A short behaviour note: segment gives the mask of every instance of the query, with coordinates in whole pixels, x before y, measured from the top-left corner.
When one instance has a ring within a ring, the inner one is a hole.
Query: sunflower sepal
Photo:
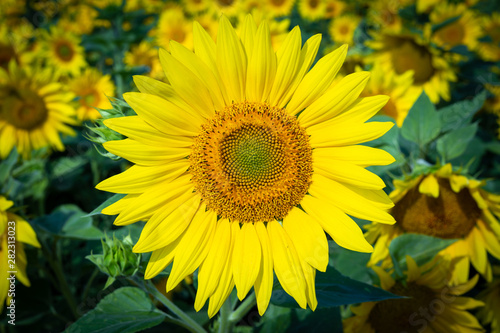
[[[129,277],[133,276],[138,272],[141,261],[141,254],[137,254],[132,251],[133,242],[129,234],[121,240],[116,238],[114,233],[112,238],[109,238],[106,234],[104,239],[101,240],[103,250],[102,254],[92,254],[86,257],[86,258],[96,265],[101,271],[109,277],[104,288],[105,289],[111,285],[118,277]]]

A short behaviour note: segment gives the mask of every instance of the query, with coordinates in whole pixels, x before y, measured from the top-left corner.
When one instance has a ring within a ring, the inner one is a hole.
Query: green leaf
[[[273,305],[274,304],[270,304],[264,315],[262,316],[258,333],[285,333],[289,327],[291,322],[291,315],[292,309]]]
[[[126,194],[115,194],[109,198],[93,210],[93,211],[86,215],[88,217],[100,214],[102,214],[102,210],[111,205],[115,203],[126,196]]]
[[[434,105],[429,99],[425,92],[423,92],[411,108],[401,128],[401,135],[408,140],[417,143],[421,148],[434,139],[439,135],[441,128],[441,122]]]
[[[468,125],[470,121],[477,111],[481,109],[486,99],[486,92],[484,91],[479,94],[475,96],[472,100],[466,100],[458,102],[443,108],[438,111],[438,114],[441,121],[442,126],[441,131],[446,132]]]
[[[318,303],[318,308],[333,307],[343,305],[388,299],[400,298],[400,297],[382,289],[347,277],[338,272],[334,267],[329,265],[326,272],[316,272],[316,292]],[[278,283],[276,283],[272,294],[271,302],[276,305],[296,308],[298,305],[294,299],[286,293]]]
[[[96,307],[87,313],[70,326],[65,332],[70,333],[78,333],[82,332],[91,333],[131,333],[141,331],[159,325],[165,318],[165,314],[156,308],[147,294],[143,291],[134,287],[124,287],[116,290],[102,299]]]
[[[477,123],[456,130],[449,132],[441,137],[437,141],[437,151],[445,161],[455,158],[459,156],[464,153],[469,143],[475,135],[477,131]]]
[[[72,238],[87,240],[98,240],[105,236],[104,235],[101,230],[94,226],[93,225],[91,217],[86,216],[84,212],[77,206],[72,204],[62,205],[58,207],[48,215],[35,219],[33,222],[36,226],[61,237]]]
[[[330,261],[335,268],[342,274],[348,277],[362,282],[371,283],[370,272],[369,274],[370,269],[366,266],[370,258],[370,254],[353,251],[346,249],[338,245],[333,241],[329,241],[329,251]]]
[[[0,163],[0,184],[4,184],[7,180],[10,175],[11,175],[11,171],[14,166],[16,163],[19,155],[18,154],[16,149],[12,149],[12,150],[7,158]]]
[[[406,255],[411,256],[416,262],[420,266],[430,261],[440,251],[446,248],[458,239],[443,239],[420,234],[412,234],[410,233],[401,235],[392,240],[389,247],[389,252],[395,266],[399,266],[402,270],[406,269]]]

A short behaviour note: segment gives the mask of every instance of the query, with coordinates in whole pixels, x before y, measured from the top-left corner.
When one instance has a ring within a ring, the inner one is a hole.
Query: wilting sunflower
[[[30,284],[26,271],[27,260],[23,244],[29,244],[36,247],[41,247],[30,224],[19,216],[10,212],[6,211],[13,206],[13,202],[0,195],[0,259],[0,279],[0,312],[2,311],[4,302],[9,305],[11,297],[8,297],[8,293],[10,281],[7,279],[13,274],[17,280],[29,288]],[[10,260],[13,253],[15,253],[15,264]]]
[[[42,32],[43,48],[43,57],[48,64],[54,71],[56,76],[75,76],[79,74],[81,68],[86,66],[83,47],[80,44],[80,38],[76,35],[66,30],[61,27],[51,26],[49,31]]]
[[[468,310],[483,306],[482,302],[469,297],[460,297],[474,287],[478,280],[478,276],[458,286],[452,286],[447,282],[449,278],[448,274],[452,264],[447,260],[433,261],[420,267],[416,263],[411,257],[407,256],[408,269],[406,279],[402,281],[396,280],[380,267],[373,267],[380,280],[380,287],[393,293],[407,298],[386,300],[378,302],[369,302],[350,308],[355,316],[345,319],[344,324],[344,333],[395,333],[406,332],[410,333],[480,332],[484,331],[477,320]]]
[[[491,324],[491,333],[500,333],[500,319],[498,315],[500,312],[500,266],[493,266],[493,272],[496,279],[484,290],[479,294],[478,294],[477,298],[485,303],[485,306],[478,311],[477,316],[483,325]]]
[[[413,80],[413,72],[411,70],[399,75],[392,71],[388,72],[383,70],[381,66],[375,65],[370,72],[371,72],[371,77],[367,85],[361,95],[362,97],[382,94],[390,96],[390,98],[388,102],[379,113],[387,115],[395,119],[398,126],[401,127],[409,111],[421,93],[421,89],[412,86]]]
[[[448,101],[450,98],[450,83],[457,80],[454,70],[444,58],[429,44],[414,35],[377,33],[375,36],[375,40],[367,42],[367,45],[375,50],[374,54],[365,60],[377,63],[383,66],[384,70],[392,70],[401,75],[409,70],[414,70],[414,86],[423,88],[432,102],[436,103],[441,99]]]
[[[500,196],[492,194],[481,189],[484,183],[453,172],[451,164],[447,164],[435,172],[404,181],[393,181],[396,189],[389,195],[396,205],[390,210],[396,221],[394,227],[376,223],[367,226],[366,238],[372,243],[376,243],[369,264],[373,265],[382,260],[385,267],[390,263],[388,248],[390,241],[402,233],[412,233],[423,234],[446,239],[460,239],[439,253],[442,255],[449,255],[452,259],[463,257],[456,266],[452,278],[453,283],[464,283],[469,275],[469,267],[471,263],[480,274],[490,282],[492,278],[491,267],[487,257],[488,253],[500,260],[500,225],[496,217],[500,215]]]
[[[75,94],[78,98],[77,116],[79,121],[91,120],[100,118],[100,115],[96,108],[105,109],[109,109],[112,107],[107,97],[113,97],[114,95],[115,87],[111,79],[110,75],[104,75],[95,68],[88,68],[78,77],[71,80],[68,84],[69,90]]]
[[[5,159],[15,145],[24,159],[29,158],[32,150],[48,146],[61,151],[65,149],[59,136],[59,132],[69,135],[76,134],[68,125],[76,125],[75,110],[69,105],[74,96],[66,90],[61,84],[53,81],[50,69],[36,70],[29,67],[19,68],[15,61],[10,61],[8,71],[0,68],[0,158]]]
[[[472,10],[469,10],[465,4],[450,4],[446,2],[443,2],[435,7],[430,14],[430,25],[436,25],[441,24],[456,17],[457,19],[445,25],[433,33],[431,37],[433,42],[440,47],[446,50],[449,50],[460,45],[465,45],[470,50],[477,49],[478,41],[482,34],[480,23],[475,14]]]
[[[339,89],[328,90],[346,55],[347,47],[342,47],[324,57],[309,71],[319,48],[320,35],[313,36],[302,46],[300,28],[294,27],[277,53],[273,51],[268,25],[265,21],[257,28],[251,16],[246,17],[240,40],[227,18],[221,16],[216,44],[197,22],[194,26],[195,54],[173,41],[170,45],[171,54],[160,49],[160,59],[170,85],[144,77],[134,77],[140,93],[128,93],[123,96],[138,115],[104,120],[107,126],[125,135],[128,139],[104,143],[106,149],[135,163],[131,168],[98,184],[97,189],[127,194],[123,199],[103,210],[103,214],[118,214],[115,225],[124,225],[148,219],[134,252],[153,252],[145,274],[149,280],[174,261],[167,285],[169,291],[198,268],[198,289],[194,309],[200,310],[209,297],[209,316],[216,313],[235,286],[242,300],[254,286],[259,312],[264,314],[271,296],[274,270],[285,291],[294,297],[300,306],[315,308],[317,304],[314,281],[316,269],[325,271],[328,261],[328,249],[325,231],[340,245],[352,250],[366,252],[373,251],[357,225],[347,214],[384,223],[395,223],[386,210],[393,205],[382,189],[385,185],[381,179],[364,168],[370,165],[387,165],[395,160],[384,151],[356,144],[377,138],[392,127],[392,123],[365,122],[388,101],[386,95],[357,99],[368,79],[369,73],[356,73],[345,77]]]

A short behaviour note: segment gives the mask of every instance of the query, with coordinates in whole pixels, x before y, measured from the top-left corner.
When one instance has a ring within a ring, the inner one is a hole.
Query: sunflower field
[[[132,333],[137,332],[235,332],[458,333],[481,332],[500,333],[500,6],[499,0],[4,0],[0,1],[0,332]]]

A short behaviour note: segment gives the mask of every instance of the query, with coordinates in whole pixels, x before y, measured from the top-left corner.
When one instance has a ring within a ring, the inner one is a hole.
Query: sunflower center
[[[417,44],[411,40],[405,40],[403,39],[391,53],[393,66],[396,72],[400,75],[409,70],[414,70],[414,80],[415,84],[422,84],[430,80],[434,74],[435,70],[432,64],[432,56],[426,48]]]
[[[397,282],[389,291],[397,295],[409,297],[404,299],[391,299],[378,302],[374,307],[370,313],[368,320],[370,324],[376,333],[398,333],[402,332],[413,333],[417,333],[422,326],[416,325],[411,319],[414,313],[420,314],[420,309],[429,309],[436,297],[435,292],[428,288],[414,283],[409,283],[407,287]]]
[[[61,43],[60,41],[56,47],[56,53],[60,59],[66,62],[70,61],[73,57],[74,53],[73,49],[71,45],[63,41]]]
[[[464,27],[458,22],[454,23],[444,27],[436,32],[437,38],[441,40],[446,46],[451,47],[462,44],[465,34]]]
[[[317,0],[309,0],[309,4],[310,8],[315,9],[317,6],[318,8],[319,2],[318,0]]]
[[[30,90],[12,90],[6,98],[2,102],[0,105],[0,118],[2,118],[15,127],[20,129],[31,130],[39,126],[45,122],[48,116],[48,111],[42,98],[34,92]]]
[[[349,30],[349,26],[345,25],[341,25],[339,28],[339,33],[343,35],[347,35],[348,34],[350,29]]]
[[[8,45],[0,43],[0,67],[6,69],[7,69],[8,64],[11,59],[15,59],[19,64],[14,48],[10,45]]]
[[[219,112],[203,126],[200,134],[195,140],[190,157],[190,170],[195,188],[209,208],[217,212],[219,216],[243,223],[276,220],[282,220],[294,206],[298,205],[308,189],[312,174],[312,150],[309,144],[309,139],[304,129],[300,127],[295,117],[288,115],[285,110],[262,103],[243,102],[234,104]]]
[[[81,105],[85,107],[91,107],[96,106],[99,102],[100,99],[98,94],[97,91],[91,90],[93,91],[89,91],[81,97],[80,102]]]
[[[462,189],[458,194],[451,189],[448,179],[442,178],[437,178],[439,185],[439,194],[438,198],[434,198],[419,192],[418,185],[411,189],[395,206],[392,210],[392,214],[400,227],[407,232],[410,232],[429,235],[447,239],[461,238],[469,234],[481,214],[481,211],[467,188]]]

